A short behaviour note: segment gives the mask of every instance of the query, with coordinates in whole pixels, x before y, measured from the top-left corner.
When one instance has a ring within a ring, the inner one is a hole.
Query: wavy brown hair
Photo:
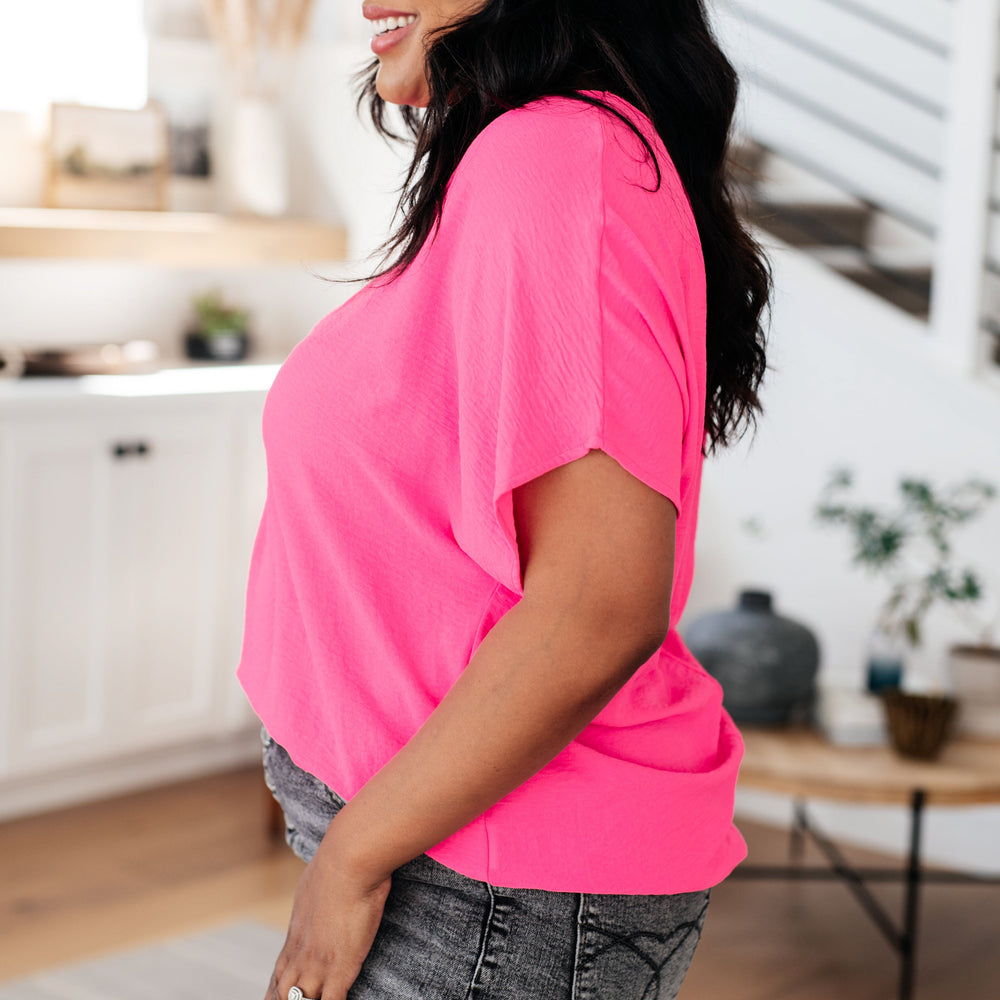
[[[770,305],[773,279],[769,260],[737,214],[729,173],[730,131],[737,100],[739,78],[711,32],[703,0],[486,0],[479,9],[427,35],[425,53],[429,100],[427,108],[397,105],[409,135],[398,135],[386,124],[386,102],[376,93],[377,57],[353,76],[359,115],[365,105],[376,130],[382,137],[416,145],[396,208],[403,221],[372,254],[382,253],[383,266],[364,281],[406,269],[440,220],[445,187],[466,150],[478,134],[499,115],[547,95],[557,95],[598,106],[620,118],[639,137],[656,166],[657,190],[662,179],[654,151],[635,125],[611,106],[578,90],[608,91],[628,101],[652,121],[686,188],[700,236],[706,272],[707,302],[707,387],[704,455],[729,445],[742,423],[754,423],[762,408],[757,391],[766,368],[763,314]]]

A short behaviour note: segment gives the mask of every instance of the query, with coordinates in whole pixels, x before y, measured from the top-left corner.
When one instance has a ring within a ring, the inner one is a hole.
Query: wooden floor
[[[242,918],[258,918],[284,930],[290,909],[292,894],[303,865],[283,843],[269,842],[264,822],[267,793],[259,769],[247,769],[37,817],[0,824],[0,981],[58,964]],[[895,996],[896,958],[844,887],[834,883],[764,883],[732,879],[715,888],[705,932],[681,995],[682,1000],[892,1000]],[[1000,886],[929,886],[924,892],[916,1000],[993,1000],[1000,995]],[[740,822],[755,862],[784,861],[787,836],[762,826]],[[895,906],[902,895],[896,886],[880,886],[878,895]],[[851,849],[847,856],[861,863],[884,863],[887,859]]]

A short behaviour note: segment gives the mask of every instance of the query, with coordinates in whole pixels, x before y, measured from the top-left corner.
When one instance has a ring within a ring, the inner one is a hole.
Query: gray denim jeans
[[[616,895],[501,888],[463,876],[423,854],[395,871],[382,922],[369,955],[349,995],[352,1000],[669,1000],[677,996],[701,935],[711,890],[668,895]],[[310,861],[335,813],[345,804],[343,799],[316,777],[299,768],[262,727],[264,773],[269,788],[284,811],[288,846],[304,861]]]

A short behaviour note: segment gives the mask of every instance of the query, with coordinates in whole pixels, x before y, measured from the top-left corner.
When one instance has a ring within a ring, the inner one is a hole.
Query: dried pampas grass
[[[244,93],[273,92],[278,88],[287,63],[299,48],[305,35],[314,0],[202,0],[202,5],[213,37],[223,50],[227,62],[235,74],[240,91]]]

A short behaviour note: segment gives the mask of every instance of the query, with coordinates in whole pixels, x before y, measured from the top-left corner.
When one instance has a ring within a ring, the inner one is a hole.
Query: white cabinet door
[[[235,676],[242,647],[247,582],[252,552],[267,492],[266,456],[264,450],[261,425],[263,405],[263,396],[255,400],[247,400],[236,416],[235,446],[238,457],[233,508],[233,552],[226,562],[227,581],[230,588],[228,610],[229,619],[228,654],[224,659],[224,686],[228,689],[222,723],[233,731],[260,724]]]
[[[229,696],[226,608],[232,588],[225,557],[232,551],[234,471],[232,418],[224,407],[178,399],[153,410],[126,399],[116,411],[20,420],[5,428],[3,585],[7,610],[7,772],[13,775],[152,748],[211,733]]]
[[[76,419],[49,422],[32,420],[4,426],[0,506],[2,593],[2,698],[5,770],[15,772],[64,760],[68,747],[83,760],[99,751],[107,727],[108,639],[111,461],[97,445],[94,426]]]
[[[223,560],[229,549],[233,479],[230,422],[226,410],[175,405],[171,412],[133,416],[105,429],[102,445],[111,453],[123,452],[112,460],[110,516],[110,687],[107,693],[115,730],[112,743],[135,750],[210,731],[220,701],[221,609],[228,592]]]

